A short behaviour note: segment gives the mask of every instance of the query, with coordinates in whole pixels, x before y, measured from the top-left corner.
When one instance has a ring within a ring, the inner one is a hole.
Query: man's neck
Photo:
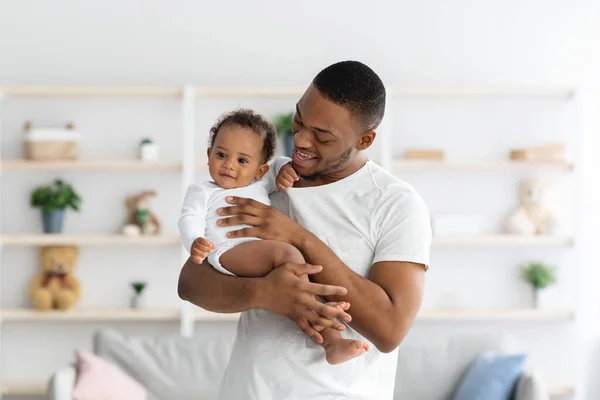
[[[331,173],[320,175],[316,179],[312,180],[301,179],[293,185],[295,187],[312,187],[330,184],[341,180],[355,173],[363,167],[369,159],[365,156],[361,155],[345,164],[343,169]]]

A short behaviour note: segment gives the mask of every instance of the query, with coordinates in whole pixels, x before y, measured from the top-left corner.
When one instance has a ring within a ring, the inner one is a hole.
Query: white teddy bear
[[[504,227],[504,232],[509,234],[532,235],[544,234],[549,235],[558,233],[558,220],[555,215],[547,205],[548,187],[547,183],[539,179],[528,178],[521,180],[518,191],[520,205],[509,217],[506,221]]]

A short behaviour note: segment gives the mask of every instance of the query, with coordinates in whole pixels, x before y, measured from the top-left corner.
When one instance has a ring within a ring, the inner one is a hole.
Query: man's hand
[[[337,286],[316,284],[308,281],[304,275],[319,273],[323,267],[306,264],[284,264],[283,266],[276,268],[263,278],[265,285],[259,294],[261,307],[280,315],[285,316],[295,321],[306,334],[313,338],[316,343],[323,343],[323,338],[319,332],[324,328],[331,328],[342,331],[346,326],[335,319],[339,319],[348,323],[352,320],[350,315],[345,312],[350,305],[346,302],[332,303],[325,304],[317,300],[316,296],[346,295],[347,289]]]
[[[190,253],[191,258],[194,263],[198,264],[202,263],[205,258],[206,258],[208,253],[216,248],[216,246],[204,238],[198,238],[193,242]]]
[[[288,243],[297,246],[298,241],[308,232],[277,209],[251,199],[235,197],[226,197],[227,202],[235,205],[217,210],[217,214],[221,216],[232,216],[217,221],[218,226],[225,227],[245,224],[252,226],[229,232],[226,236],[230,238],[251,237],[256,237],[267,240],[276,240]]]
[[[291,162],[281,167],[278,174],[276,180],[277,190],[284,190],[288,188],[293,186],[294,182],[299,180],[299,177],[296,172],[293,168]]]

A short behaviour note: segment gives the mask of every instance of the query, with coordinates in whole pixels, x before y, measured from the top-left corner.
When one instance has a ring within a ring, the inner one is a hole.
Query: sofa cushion
[[[464,375],[473,361],[483,352],[490,350],[495,351],[503,351],[507,346],[507,337],[500,335],[463,335],[434,337],[430,334],[424,336],[415,328],[405,339],[399,347],[398,354],[399,355],[395,388],[395,399],[428,400],[450,400]]]
[[[547,386],[544,380],[536,373],[534,368],[530,365],[526,365],[523,372],[519,378],[514,398],[514,400],[548,400],[550,396]]]
[[[492,400],[505,400],[510,399],[514,391],[526,359],[525,355],[503,355],[492,352],[487,352],[480,355],[471,366],[461,383],[453,400],[477,400],[481,399]]]
[[[73,400],[102,400],[106,399],[117,400],[147,400],[147,393],[143,386],[126,374],[113,364],[85,350],[76,350],[76,363],[77,375],[75,385],[73,392]]]
[[[163,336],[126,337],[113,330],[102,330],[95,333],[94,350],[99,356],[116,364],[124,371],[138,381],[147,389],[150,400],[194,400],[215,398],[230,356],[234,338],[227,335],[218,334],[197,336],[192,338],[185,338],[178,334]]]

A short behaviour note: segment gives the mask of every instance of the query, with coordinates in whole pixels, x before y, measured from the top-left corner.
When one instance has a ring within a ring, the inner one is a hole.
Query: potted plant
[[[57,178],[52,185],[42,185],[35,188],[31,194],[30,203],[32,207],[40,208],[42,212],[43,229],[44,233],[58,233],[62,232],[65,209],[69,208],[79,212],[81,201],[79,194],[75,192],[71,185]]]
[[[136,309],[138,308],[142,308],[145,304],[143,294],[144,290],[146,286],[146,282],[137,281],[131,283],[131,287],[133,288],[134,292],[134,293],[131,299],[131,307]]]
[[[535,262],[521,266],[521,276],[523,280],[531,285],[532,289],[534,308],[540,308],[540,292],[544,289],[556,283],[556,275],[555,268],[539,262]]]
[[[292,130],[292,124],[293,120],[294,112],[287,113],[283,113],[279,114],[275,117],[273,124],[277,130],[279,136],[283,138],[283,142],[286,156],[292,157],[293,153],[294,145],[294,134]]]
[[[140,154],[140,159],[144,161],[157,161],[158,157],[158,153],[159,151],[158,146],[152,139],[148,138],[144,138],[140,141],[139,148]]]

